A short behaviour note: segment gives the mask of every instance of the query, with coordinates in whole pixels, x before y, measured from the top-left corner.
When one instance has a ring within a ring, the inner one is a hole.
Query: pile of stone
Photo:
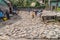
[[[47,25],[43,33],[47,38],[60,38],[60,33],[59,30],[60,32],[60,27],[57,25]]]
[[[29,16],[28,12],[21,11],[19,15],[20,15],[22,19],[11,25],[7,25],[7,26],[0,29],[0,33],[3,33],[0,35],[4,36],[5,35],[7,39],[7,40],[15,40],[13,39],[18,40],[21,38],[32,39],[35,38],[39,39],[40,38],[56,38],[60,37],[60,29],[59,25],[55,24],[44,24],[39,17],[35,17],[34,19],[30,18],[30,14]],[[8,37],[9,38],[7,38],[7,37]],[[24,40],[25,39],[23,39],[23,40]]]

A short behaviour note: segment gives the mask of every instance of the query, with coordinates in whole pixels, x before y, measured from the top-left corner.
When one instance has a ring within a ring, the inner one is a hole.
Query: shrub
[[[13,6],[18,7],[32,7],[31,4],[31,3],[35,2],[37,4],[33,7],[40,7],[44,8],[45,6],[44,5],[40,5],[40,3],[35,0],[10,0]]]

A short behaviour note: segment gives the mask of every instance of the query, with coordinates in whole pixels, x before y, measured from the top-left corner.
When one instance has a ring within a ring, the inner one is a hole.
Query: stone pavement
[[[36,16],[33,20],[29,14],[29,12],[25,11],[21,11],[17,14],[21,17],[21,21],[19,18],[17,21],[10,25],[6,25],[5,27],[0,28],[0,38],[4,40],[49,40],[51,39],[44,39],[45,38],[60,38],[60,25],[59,25],[56,23],[45,24],[45,23],[41,21],[41,18]],[[17,16],[16,18],[18,18]],[[52,39],[54,40],[56,39]],[[42,38],[42,39],[41,39],[41,38]]]

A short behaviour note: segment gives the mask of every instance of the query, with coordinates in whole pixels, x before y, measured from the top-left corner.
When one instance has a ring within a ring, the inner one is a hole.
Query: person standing
[[[35,16],[35,12],[33,11],[31,11],[30,14],[32,16],[32,20]]]
[[[6,11],[6,15],[7,19],[10,19],[9,13]]]

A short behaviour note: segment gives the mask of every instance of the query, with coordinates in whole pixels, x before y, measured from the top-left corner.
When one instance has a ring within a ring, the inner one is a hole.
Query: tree
[[[51,0],[48,0],[49,10],[51,7],[51,2],[50,4]]]
[[[59,0],[57,0],[56,8],[56,12],[57,10]]]
[[[35,0],[10,0],[13,5],[13,6],[20,7],[31,7],[33,6],[29,6],[32,5],[30,4],[34,2],[35,3],[37,4],[33,7],[38,7],[40,6],[40,3]]]

